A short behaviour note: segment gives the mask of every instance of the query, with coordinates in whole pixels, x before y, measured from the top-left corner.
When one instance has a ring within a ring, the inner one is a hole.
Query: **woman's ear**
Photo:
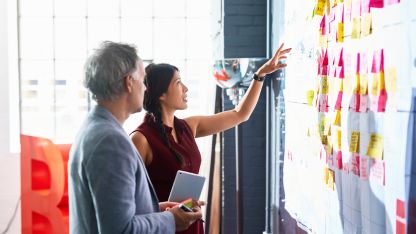
[[[165,93],[163,93],[159,98],[160,101],[166,101],[166,100],[167,96],[166,98],[167,94]]]

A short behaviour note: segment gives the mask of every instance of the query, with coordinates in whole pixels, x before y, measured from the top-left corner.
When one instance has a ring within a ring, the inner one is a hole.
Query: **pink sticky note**
[[[374,73],[378,73],[380,68],[379,65],[381,59],[380,52],[381,51],[374,51],[373,55],[372,64],[371,72]]]
[[[397,4],[400,3],[400,0],[386,0],[387,5]]]
[[[360,176],[360,156],[356,153],[355,152],[352,156],[351,161],[351,169],[352,173],[358,176]]]
[[[340,149],[337,153],[337,160],[336,158],[337,162],[337,167],[340,171],[343,167],[342,158],[342,152]]]
[[[357,53],[357,57],[356,68],[356,74],[360,73],[360,53]]]
[[[339,91],[335,105],[334,109],[336,110],[340,110],[341,108],[342,99],[343,93],[342,91]]]
[[[343,172],[348,174],[350,171],[349,163],[348,162],[344,162],[343,160]]]
[[[325,51],[324,56],[322,62],[322,66],[328,66],[329,59],[328,58],[328,51],[326,48]]]
[[[367,166],[368,162],[368,157],[365,156],[360,158],[360,178],[364,180],[368,180],[368,170]]]
[[[344,70],[344,66],[342,66],[339,68],[338,77],[342,79],[345,78]]]
[[[371,96],[370,103],[370,110],[371,110],[375,112],[377,111],[378,107],[378,100],[377,96]]]
[[[331,154],[327,154],[326,157],[326,163],[331,166],[333,166],[334,162],[333,164],[333,155]]]
[[[380,54],[380,61],[379,68],[380,66],[380,71],[383,71],[384,73],[384,49],[381,49]]]
[[[357,18],[361,16],[361,0],[352,0],[352,7],[351,14],[351,18]]]
[[[363,52],[360,55],[360,60],[359,58],[360,64],[360,68],[359,66],[360,72],[361,74],[365,74],[368,73],[368,67],[367,54]]]
[[[370,176],[373,179],[377,181],[382,185],[385,185],[385,164],[384,160],[372,159],[371,158]]]
[[[360,111],[361,113],[365,113],[368,112],[368,98],[369,100],[368,95],[361,95],[360,98]]]
[[[367,13],[370,13],[370,8],[369,3],[370,5],[370,0],[362,0],[361,5],[361,15],[363,15]]]
[[[338,61],[338,66],[343,66],[344,65],[343,52],[343,48],[341,48]]]
[[[378,106],[377,111],[380,112],[385,112],[386,104],[388,96],[386,91],[387,90],[384,89],[380,90],[380,94],[378,100]]]
[[[353,94],[352,96],[351,94],[351,99],[350,103],[349,110],[355,112],[359,112],[360,108],[360,95],[358,94]]]
[[[326,16],[324,15],[321,21],[320,25],[321,35],[326,35],[327,33],[326,20]]]
[[[384,0],[370,0],[369,3],[369,7],[378,8],[383,8],[384,6]]]
[[[328,96],[327,94],[324,94],[320,95],[318,109],[319,107],[319,112],[328,112]]]

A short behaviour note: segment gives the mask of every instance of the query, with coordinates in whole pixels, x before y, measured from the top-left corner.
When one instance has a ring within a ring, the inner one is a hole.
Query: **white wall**
[[[20,172],[19,141],[19,111],[18,92],[19,88],[18,84],[17,67],[17,29],[16,25],[17,19],[16,0],[8,0],[4,1],[0,1],[0,87],[0,233],[20,233],[21,228],[20,205]]]

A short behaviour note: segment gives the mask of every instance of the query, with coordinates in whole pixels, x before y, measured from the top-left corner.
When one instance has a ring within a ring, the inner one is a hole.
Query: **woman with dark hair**
[[[279,60],[285,58],[290,49],[283,49],[283,43],[273,57],[258,69],[251,84],[243,98],[235,109],[207,116],[193,116],[183,119],[175,118],[175,110],[182,110],[187,108],[187,94],[188,88],[182,83],[178,68],[169,64],[149,64],[145,70],[146,74],[144,82],[146,86],[143,107],[147,112],[143,122],[131,135],[132,140],[142,157],[159,200],[167,200],[178,169],[194,173],[200,172],[201,156],[195,141],[195,137],[201,137],[217,133],[233,127],[249,118],[257,102],[263,85],[263,81],[266,75],[286,66],[286,64],[279,63]],[[190,228],[182,233],[203,233],[203,223],[195,222]]]

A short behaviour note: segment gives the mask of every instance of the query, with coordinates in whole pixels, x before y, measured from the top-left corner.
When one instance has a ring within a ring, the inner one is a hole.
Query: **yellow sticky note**
[[[385,84],[384,71],[380,71],[379,74],[379,91],[381,90],[385,90]]]
[[[322,135],[321,137],[321,141],[322,145],[327,145],[328,143],[328,139],[327,135]]]
[[[314,98],[314,91],[312,90],[308,90],[306,94],[307,102],[308,105],[311,106],[312,106]]]
[[[325,116],[320,116],[318,125],[318,129],[319,135],[324,135],[326,123],[327,122]]]
[[[322,16],[324,15],[324,11],[326,2],[326,0],[318,0],[318,2],[315,8],[315,14],[318,15]]]
[[[355,77],[355,84],[353,92],[355,94],[359,94],[360,92],[360,75],[358,72]]]
[[[336,132],[335,137],[336,135],[336,141],[337,149],[339,150],[343,149],[341,147],[342,136],[342,133],[340,129],[339,128]]]
[[[373,96],[377,96],[378,95],[379,85],[378,86],[379,82],[379,73],[377,73],[373,75],[371,87],[371,93]]]
[[[338,23],[337,39],[337,42],[342,43],[344,40],[344,25],[341,21],[340,23]]]
[[[367,36],[371,34],[372,30],[372,18],[371,13],[366,13],[362,18],[362,34],[363,36]]]
[[[341,110],[337,110],[335,114],[334,125],[339,126],[341,126]]]
[[[327,76],[322,76],[321,79],[321,90],[322,94],[328,94],[329,87],[328,83],[328,79]]]
[[[329,175],[328,167],[325,166],[324,169],[324,182],[327,186],[328,183],[328,179]]]
[[[349,151],[352,153],[359,153],[360,137],[360,132],[358,131],[352,131],[351,136],[350,142],[350,146]]]
[[[328,46],[328,39],[327,35],[319,35],[319,46],[323,48],[327,48]]]
[[[368,156],[376,159],[383,159],[384,140],[382,135],[377,134],[373,133],[370,137],[370,140],[368,148],[367,153]]]
[[[343,85],[344,93],[349,94],[351,93],[352,86],[351,83],[351,79],[350,75],[345,75],[345,77],[343,81]]]
[[[368,75],[366,74],[361,74],[360,77],[360,94],[362,95],[366,95],[368,92]]]
[[[356,39],[360,38],[361,30],[361,18],[359,17],[355,17],[357,18],[353,18],[352,26],[351,39]]]
[[[397,81],[396,68],[394,67],[392,67],[388,69],[387,80],[387,86],[386,88],[388,93],[392,93],[393,94],[397,92]]]
[[[333,170],[329,169],[328,170],[328,181],[327,179],[328,183],[327,184],[329,189],[334,190],[335,180],[335,175]]]

